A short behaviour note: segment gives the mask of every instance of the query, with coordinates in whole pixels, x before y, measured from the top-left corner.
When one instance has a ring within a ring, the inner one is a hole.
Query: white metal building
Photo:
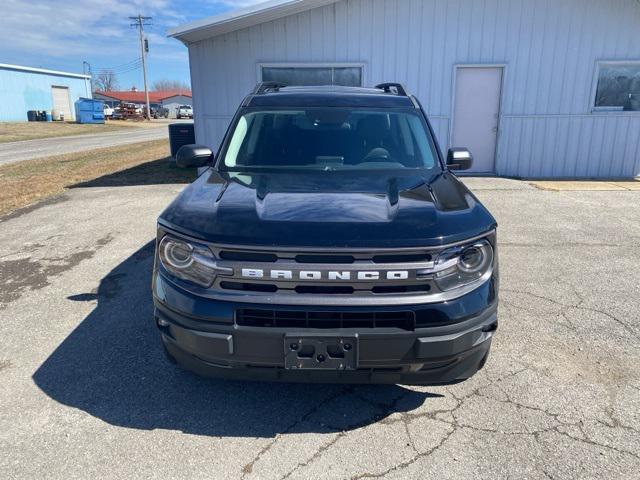
[[[198,21],[174,29],[169,34],[185,43],[189,50],[197,142],[217,148],[229,122],[243,96],[260,80],[281,80],[289,84],[338,84],[370,86],[387,81],[401,82],[420,99],[428,113],[443,150],[450,146],[468,146],[475,155],[475,172],[520,177],[635,177],[640,175],[640,0],[274,0],[246,9]]]

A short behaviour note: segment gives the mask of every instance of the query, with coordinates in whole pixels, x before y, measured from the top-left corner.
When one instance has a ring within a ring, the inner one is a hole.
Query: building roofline
[[[169,95],[162,97],[159,98],[162,100],[164,100],[175,97],[182,96],[190,98],[194,98],[193,97],[192,93],[178,93],[170,95]]]
[[[234,10],[218,15],[187,23],[169,30],[167,35],[180,40],[186,44],[192,43],[249,27],[330,4],[335,3],[340,0],[270,0],[248,7]]]
[[[86,79],[90,79],[92,77],[90,75],[80,74],[39,68],[23,66],[8,64],[0,63],[0,69],[7,69],[14,70],[37,73],[52,75],[69,77]]]
[[[94,91],[93,90],[93,95],[99,95],[110,98],[114,100],[121,100],[118,98],[108,94],[110,92]]]

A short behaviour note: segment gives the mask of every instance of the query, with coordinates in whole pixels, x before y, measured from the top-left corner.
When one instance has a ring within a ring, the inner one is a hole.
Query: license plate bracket
[[[292,370],[335,370],[339,371],[350,370],[356,370],[358,365],[358,335],[344,336],[318,335],[291,335],[284,336],[284,351],[285,369]]]

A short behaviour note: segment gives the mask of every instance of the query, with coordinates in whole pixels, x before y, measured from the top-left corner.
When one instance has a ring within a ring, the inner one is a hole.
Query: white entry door
[[[456,67],[456,83],[452,138],[452,147],[464,147],[470,150],[474,158],[473,166],[470,172],[481,173],[493,173],[495,169],[495,161],[500,113],[500,103],[503,74],[503,67],[463,67]]]
[[[65,120],[69,121],[73,119],[73,112],[72,112],[68,87],[64,87],[52,86],[53,109],[64,115]]]

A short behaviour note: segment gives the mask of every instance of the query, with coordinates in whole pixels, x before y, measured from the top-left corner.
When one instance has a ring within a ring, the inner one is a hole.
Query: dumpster
[[[37,121],[37,113],[39,113],[35,110],[29,110],[27,113],[28,121],[31,122]]]
[[[103,124],[104,122],[103,101],[86,98],[79,98],[75,103],[76,122],[84,124]]]
[[[169,125],[169,135],[171,156],[174,157],[179,149],[183,146],[195,143],[194,124],[192,123],[175,123]]]

